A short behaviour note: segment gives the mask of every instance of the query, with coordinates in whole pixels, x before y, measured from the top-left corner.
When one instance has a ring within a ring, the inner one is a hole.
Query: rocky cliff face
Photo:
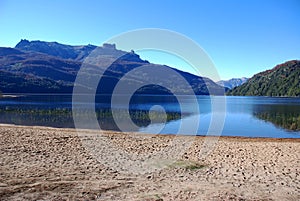
[[[92,45],[82,46],[73,46],[61,44],[56,42],[52,42],[36,41],[21,40],[15,47],[17,49],[25,51],[30,51],[42,53],[53,56],[58,57],[62,59],[66,59],[79,60],[81,61],[88,55],[97,47]]]

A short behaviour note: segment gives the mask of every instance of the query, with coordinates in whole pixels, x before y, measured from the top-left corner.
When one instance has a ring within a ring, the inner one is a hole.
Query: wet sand
[[[199,158],[200,149],[205,137],[182,137],[193,139],[193,143],[177,163],[155,171],[141,174],[117,170],[112,167],[115,161],[111,161],[111,167],[94,158],[90,151],[82,142],[74,129],[60,129],[41,127],[31,127],[8,125],[0,125],[0,200],[149,200],[161,201],[166,200],[272,200],[300,200],[300,139],[278,139],[256,138],[221,137],[210,155],[203,159]],[[173,140],[174,136],[168,135],[144,135],[128,134],[106,131],[102,138],[109,141],[125,152],[139,154],[145,153],[150,154],[167,146],[169,142]]]

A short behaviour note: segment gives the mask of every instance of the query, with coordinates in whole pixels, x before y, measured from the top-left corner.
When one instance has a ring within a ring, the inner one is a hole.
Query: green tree
[[[244,84],[240,86],[228,91],[226,95],[259,96],[300,96],[300,60],[293,60],[282,64],[278,65],[272,69],[259,73],[255,75]]]

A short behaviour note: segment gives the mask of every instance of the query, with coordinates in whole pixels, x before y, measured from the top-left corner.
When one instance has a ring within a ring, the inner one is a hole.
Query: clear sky
[[[228,79],[234,77],[250,77],[256,73],[270,68],[285,61],[293,59],[300,59],[300,0],[184,0],[143,0],[99,0],[95,1],[83,0],[0,0],[0,46],[13,47],[22,39],[35,40],[55,41],[66,44],[79,45],[89,44],[100,45],[105,41],[113,36],[129,30],[144,28],[158,28],[169,29],[183,34],[197,42],[209,55],[215,64],[222,79]],[[159,55],[149,52],[140,52],[142,57],[154,63],[168,64],[178,68],[183,65],[181,61],[164,55]],[[187,66],[182,70],[189,70]]]

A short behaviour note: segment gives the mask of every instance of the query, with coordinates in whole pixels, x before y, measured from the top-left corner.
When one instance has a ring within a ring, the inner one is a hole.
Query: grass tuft
[[[171,167],[176,168],[180,167],[178,168],[183,168],[187,170],[196,170],[201,169],[206,167],[207,165],[199,163],[200,162],[192,161],[179,160],[177,161],[171,165],[169,166]]]

